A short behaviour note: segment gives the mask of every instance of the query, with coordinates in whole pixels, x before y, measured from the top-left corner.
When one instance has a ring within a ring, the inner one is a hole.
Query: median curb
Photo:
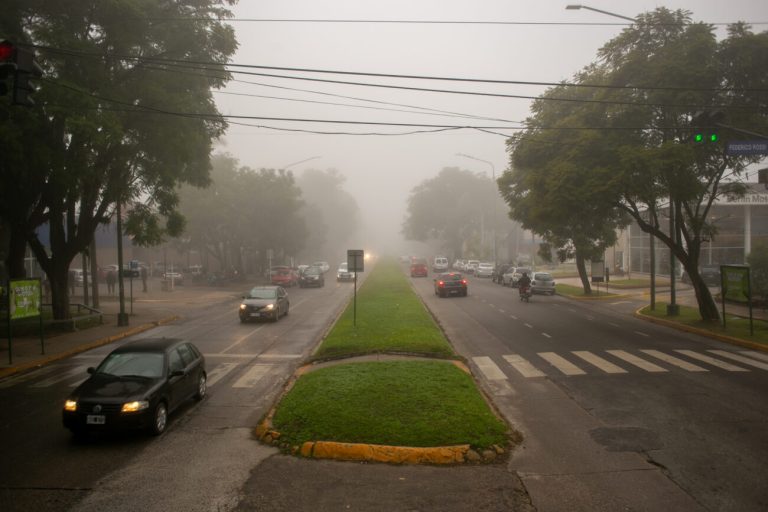
[[[653,323],[664,326],[714,339],[731,344],[764,352],[768,352],[768,346],[742,339],[720,334],[679,323],[646,315],[640,312],[647,306],[645,306],[635,311],[633,315],[637,318]]]

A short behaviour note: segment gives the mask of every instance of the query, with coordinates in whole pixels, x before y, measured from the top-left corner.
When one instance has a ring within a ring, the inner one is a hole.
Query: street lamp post
[[[618,14],[579,4],[571,4],[566,6],[566,10],[578,10],[582,9],[589,10],[600,13],[630,21],[634,23],[636,19]]]
[[[493,247],[493,258],[495,267],[498,264],[497,259],[497,243],[496,220],[496,199],[495,196],[492,205],[492,225]],[[495,167],[492,162],[462,153],[458,153],[455,155],[478,161],[485,163],[491,167],[493,184],[496,184],[495,171]]]

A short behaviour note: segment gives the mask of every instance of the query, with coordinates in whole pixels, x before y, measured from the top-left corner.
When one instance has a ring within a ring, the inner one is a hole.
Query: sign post
[[[349,249],[347,252],[347,261],[348,271],[354,272],[354,285],[353,308],[353,326],[356,326],[356,301],[357,279],[358,272],[364,272],[364,250]]]
[[[44,342],[42,318],[42,293],[41,280],[37,278],[20,280],[10,280],[8,286],[8,333],[9,355],[9,364],[12,364],[12,320],[34,317],[39,317],[39,328],[41,344],[41,354],[44,354]]]
[[[753,316],[751,290],[750,267],[741,265],[721,265],[721,290],[723,317],[723,327],[726,328],[726,319],[725,302],[727,298],[736,301],[742,301],[746,298],[749,308],[750,330],[750,335],[754,335],[753,328]]]

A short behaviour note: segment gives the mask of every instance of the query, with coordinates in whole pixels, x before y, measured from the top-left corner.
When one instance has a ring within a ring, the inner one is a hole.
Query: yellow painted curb
[[[302,455],[317,458],[353,461],[371,461],[401,464],[450,464],[463,463],[470,446],[466,445],[425,448],[390,446],[382,445],[318,441],[313,443],[304,443],[301,449]]]
[[[640,312],[647,306],[644,306],[633,313],[635,317],[653,323],[676,329],[685,332],[696,334],[743,347],[765,352],[768,352],[768,346],[742,339],[720,334],[671,321],[649,316]]]

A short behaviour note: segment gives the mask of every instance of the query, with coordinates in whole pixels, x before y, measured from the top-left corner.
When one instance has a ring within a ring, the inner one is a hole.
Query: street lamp
[[[493,255],[494,265],[498,265],[497,258],[497,244],[496,221],[496,199],[494,196],[494,201],[492,205],[493,221],[492,227],[493,241]],[[488,164],[491,168],[492,174],[492,179],[494,183],[496,183],[495,172],[495,167],[492,162],[485,160],[469,155],[462,153],[458,153],[455,155],[478,161]]]
[[[589,10],[600,13],[619,18],[633,22],[636,22],[636,19],[618,14],[607,11],[602,10],[579,4],[571,4],[566,6],[566,10],[578,10],[582,9]]]
[[[322,158],[322,156],[315,156],[308,158],[295,162],[289,164],[280,168],[283,170],[287,170],[289,168],[302,163],[310,161],[315,159]]]

